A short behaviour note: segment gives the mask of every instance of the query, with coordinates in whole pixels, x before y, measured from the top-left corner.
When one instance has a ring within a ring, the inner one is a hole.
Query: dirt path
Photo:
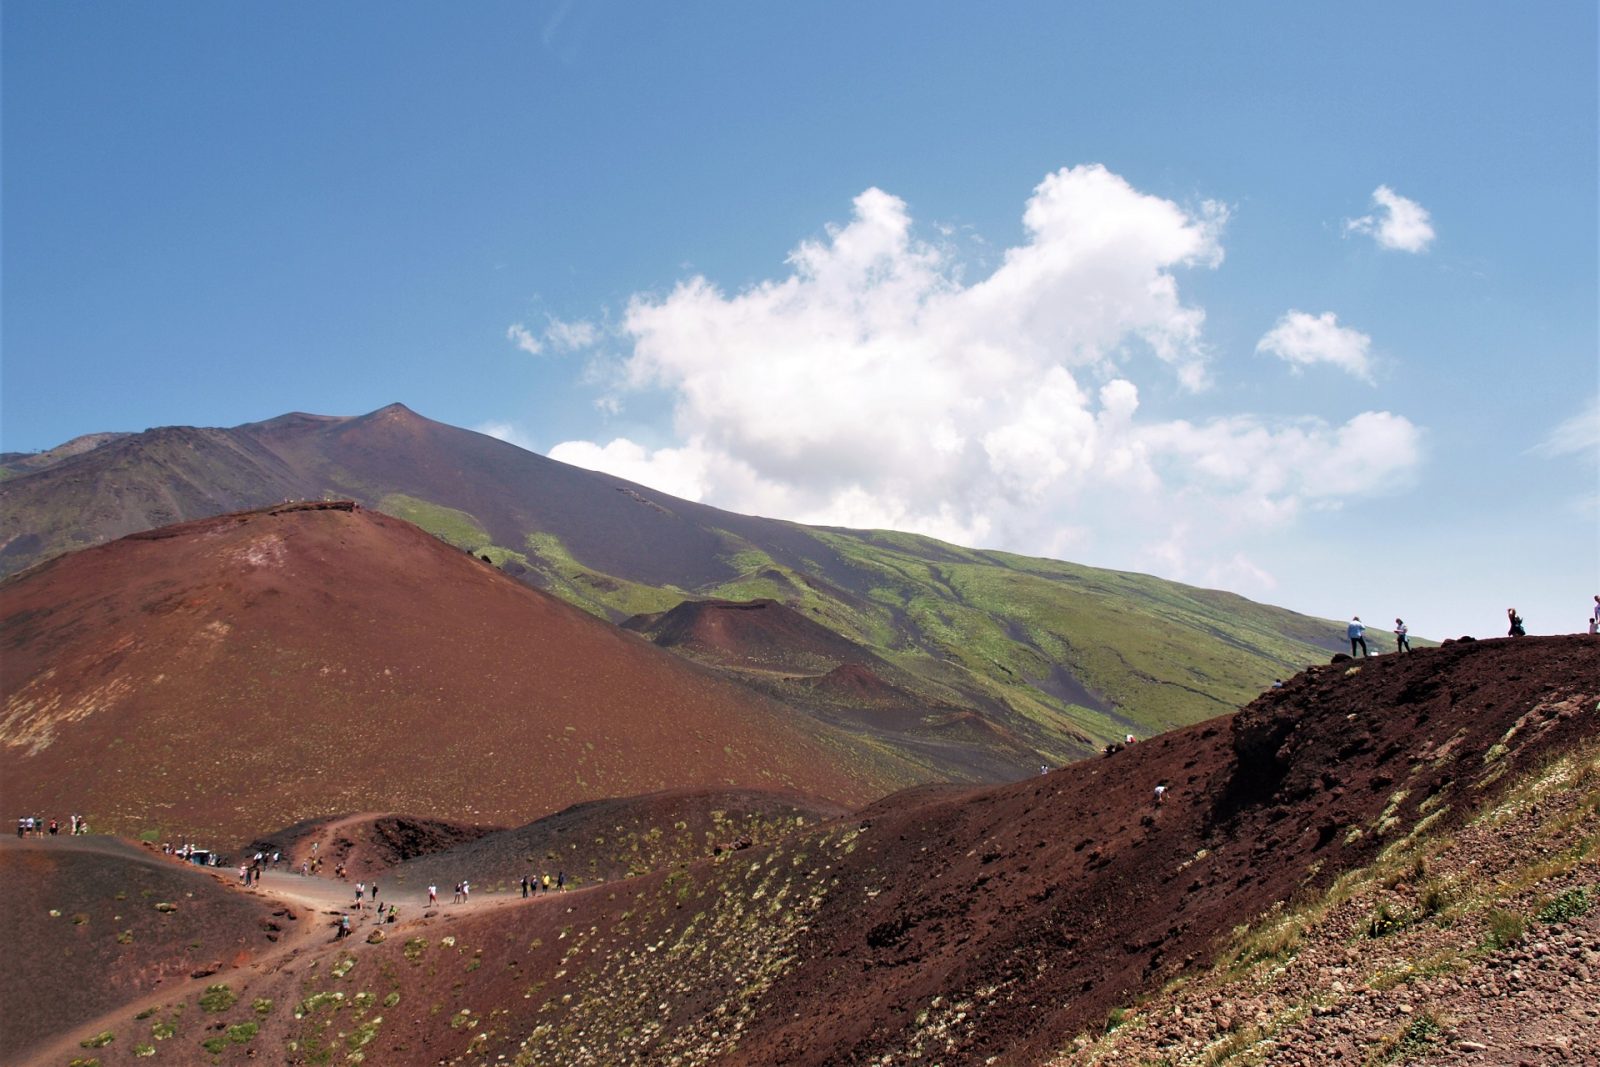
[[[196,872],[211,876],[227,891],[260,896],[266,904],[288,911],[278,942],[246,962],[208,974],[167,983],[50,1039],[32,1052],[26,1062],[41,1067],[57,1067],[83,1055],[80,1042],[103,1031],[112,1030],[140,1012],[195,996],[232,973],[271,975],[296,961],[308,950],[333,941],[340,913],[352,916],[351,939],[366,937],[377,913],[369,900],[361,911],[354,910],[355,882],[279,871],[264,872],[260,882],[248,888],[239,883],[237,868],[193,868]],[[429,908],[424,891],[395,898],[397,922],[384,928],[392,936],[404,934],[431,921],[519,905],[537,906],[539,897],[523,899],[514,894],[487,894],[459,904],[451,903],[442,886],[440,903]],[[328,825],[330,830],[371,816],[355,815]],[[192,866],[177,857],[164,857],[183,868]],[[392,901],[383,895],[379,878],[380,902],[386,905]]]

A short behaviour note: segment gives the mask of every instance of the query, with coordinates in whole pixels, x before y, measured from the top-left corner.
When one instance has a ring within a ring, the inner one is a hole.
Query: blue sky
[[[128,4],[8,2],[3,9],[3,361],[0,365],[0,447],[40,450],[82,433],[176,424],[232,425],[294,410],[355,415],[398,400],[427,415],[736,510],[838,524],[899,526],[974,544],[1160,574],[1335,618],[1406,619],[1419,635],[1496,634],[1514,604],[1535,633],[1579,630],[1600,581],[1600,341],[1597,337],[1597,18],[1594,4],[693,4]]]

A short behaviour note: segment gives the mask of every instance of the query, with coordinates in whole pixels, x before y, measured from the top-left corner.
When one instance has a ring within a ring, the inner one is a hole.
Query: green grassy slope
[[[1234,709],[1278,678],[1325,659],[1340,639],[1339,626],[1214,590],[1199,589],[1147,576],[991,551],[968,550],[916,535],[810,528],[814,556],[796,559],[792,548],[775,554],[731,532],[720,531],[732,579],[699,586],[651,585],[584,566],[577,549],[544,532],[530,531],[520,549],[473,540],[469,532],[483,529],[470,515],[409,501],[394,511],[472,553],[526,567],[535,583],[594,614],[615,619],[669,608],[685,598],[774,599],[865,646],[917,678],[929,702],[980,707],[1055,763],[1077,757],[1131,732],[1142,737]]]

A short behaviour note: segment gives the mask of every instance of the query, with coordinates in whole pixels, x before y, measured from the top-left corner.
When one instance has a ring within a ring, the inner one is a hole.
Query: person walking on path
[[[1508,608],[1507,613],[1509,624],[1508,636],[1515,637],[1525,636],[1526,632],[1524,626],[1523,621],[1514,608]]]
[[[1395,624],[1395,632],[1397,648],[1397,653],[1405,653],[1410,651],[1409,641],[1407,635],[1408,631],[1406,626],[1402,619],[1396,617]]]
[[[428,897],[428,902],[430,907],[436,905],[437,899],[437,886],[430,884],[427,889]]]
[[[1347,633],[1351,646],[1351,658],[1355,657],[1358,644],[1361,651],[1361,655],[1364,659],[1369,656],[1368,648],[1364,638],[1364,626],[1357,615],[1353,617],[1347,628]]]

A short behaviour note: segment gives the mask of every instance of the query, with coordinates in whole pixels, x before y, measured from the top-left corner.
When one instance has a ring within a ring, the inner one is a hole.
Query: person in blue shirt
[[[1359,645],[1362,658],[1370,656],[1364,637],[1364,627],[1358,616],[1354,616],[1347,628],[1347,635],[1351,644],[1351,656],[1355,658],[1357,646]]]

